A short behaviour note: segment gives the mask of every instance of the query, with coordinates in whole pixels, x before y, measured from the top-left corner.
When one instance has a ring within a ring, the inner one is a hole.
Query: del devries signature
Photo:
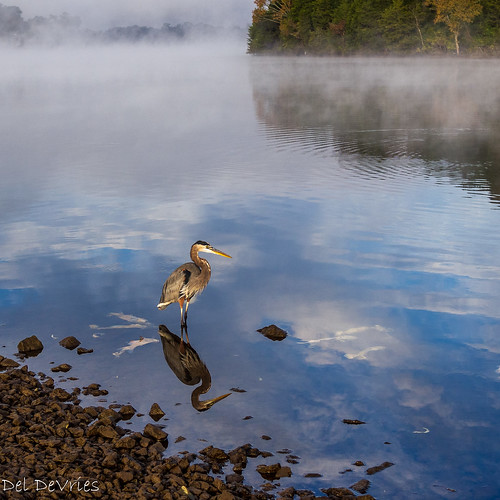
[[[17,492],[36,491],[40,491],[44,490],[48,492],[55,492],[59,491],[64,492],[94,492],[99,491],[99,483],[97,480],[83,479],[80,477],[75,480],[57,479],[59,480],[35,479],[23,478],[16,481],[12,481],[5,479],[0,479],[0,491],[13,491]]]

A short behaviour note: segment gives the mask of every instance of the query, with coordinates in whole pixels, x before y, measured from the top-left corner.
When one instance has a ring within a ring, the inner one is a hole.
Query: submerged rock
[[[36,335],[32,335],[31,337],[26,338],[22,340],[18,343],[18,349],[19,353],[24,354],[28,356],[37,356],[43,349],[43,345]]]
[[[350,490],[346,488],[338,488],[332,487],[334,488],[321,488],[322,492],[328,495],[329,498],[338,499],[355,499],[356,497],[355,493]],[[363,498],[366,500],[374,497],[368,496]]]
[[[386,461],[381,464],[380,465],[368,468],[366,472],[367,475],[372,475],[381,471],[385,469],[394,465],[393,463],[389,462]]]
[[[367,423],[365,422],[360,420],[354,419],[343,419],[343,423],[350,425],[362,425]]]
[[[366,493],[370,485],[370,481],[366,479],[361,479],[354,484],[349,487],[351,488],[358,492],[362,494]]]
[[[269,465],[258,465],[256,469],[257,471],[263,478],[271,481],[285,477],[290,477],[292,474],[290,467],[286,466],[282,467],[280,463]]]
[[[78,347],[77,351],[78,355],[80,355],[94,352],[93,349],[88,349],[80,347]]]
[[[268,326],[267,326],[257,330],[261,334],[273,341],[280,341],[284,340],[287,336],[287,332],[273,324]]]
[[[72,367],[71,365],[64,363],[50,369],[53,372],[68,372]]]

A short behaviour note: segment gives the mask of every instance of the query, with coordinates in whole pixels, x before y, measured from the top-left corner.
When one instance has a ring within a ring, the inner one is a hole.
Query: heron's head
[[[213,247],[208,243],[200,240],[195,243],[194,243],[193,247],[198,251],[196,252],[203,252],[210,253],[223,256],[228,258],[232,258],[231,256]]]
[[[194,396],[196,389],[192,394],[192,404],[195,409],[200,412],[206,411],[210,409],[213,405],[225,398],[231,395],[231,393],[225,394],[208,400],[202,401],[199,400],[199,396]]]

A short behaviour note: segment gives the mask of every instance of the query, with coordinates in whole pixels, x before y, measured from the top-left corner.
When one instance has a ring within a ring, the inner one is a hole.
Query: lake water
[[[50,373],[51,363],[70,363],[75,381],[60,382],[69,388],[97,381],[110,391],[106,398],[85,397],[85,404],[130,403],[146,416],[133,418],[128,427],[139,430],[152,420],[147,414],[154,401],[165,411],[170,454],[203,449],[208,442],[228,450],[248,442],[275,456],[250,460],[245,477],[257,487],[264,482],[255,471],[256,464],[281,462],[292,467],[292,478],[280,480],[281,487],[319,488],[350,485],[365,477],[372,482],[368,492],[377,498],[499,498],[500,334],[500,67],[497,60],[275,58],[246,56],[244,46],[206,45],[202,48],[157,46],[2,50],[3,68],[0,77],[0,316],[1,354],[12,356],[20,339],[36,333],[46,348],[28,363],[33,370]],[[190,308],[189,339],[213,378],[207,398],[233,392],[202,414],[191,407],[192,386],[185,385],[167,365],[158,333],[160,323],[180,335],[178,306],[156,310],[163,282],[173,269],[189,259],[190,245],[199,238],[234,256],[231,260],[209,254],[213,276],[206,290]],[[58,340],[72,334],[94,353],[80,356],[59,346]],[[255,330],[273,323],[289,332],[286,340],[273,342]],[[387,461],[395,465],[370,477],[365,470]],[[141,337],[146,339],[135,349],[119,351]],[[345,425],[344,419],[360,419],[365,425]],[[299,463],[287,464],[286,448]]]

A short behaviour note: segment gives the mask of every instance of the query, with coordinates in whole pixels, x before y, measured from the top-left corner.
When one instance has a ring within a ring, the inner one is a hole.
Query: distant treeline
[[[487,55],[500,55],[500,0],[255,0],[255,7],[248,38],[248,52],[253,53],[305,53],[338,55],[353,54],[387,54],[444,53],[452,51],[456,53],[477,53]]]
[[[223,29],[202,23],[198,24],[186,23],[174,25],[164,23],[161,28],[155,28],[137,25],[121,27],[115,27],[101,31],[96,31],[82,28],[80,18],[71,16],[66,13],[58,16],[52,15],[46,17],[38,16],[28,20],[24,20],[21,9],[15,6],[5,6],[0,3],[0,40],[14,45],[35,44],[44,44],[57,45],[68,41],[95,42],[165,42],[198,39],[205,39],[224,35],[238,37],[245,36],[242,28]]]

